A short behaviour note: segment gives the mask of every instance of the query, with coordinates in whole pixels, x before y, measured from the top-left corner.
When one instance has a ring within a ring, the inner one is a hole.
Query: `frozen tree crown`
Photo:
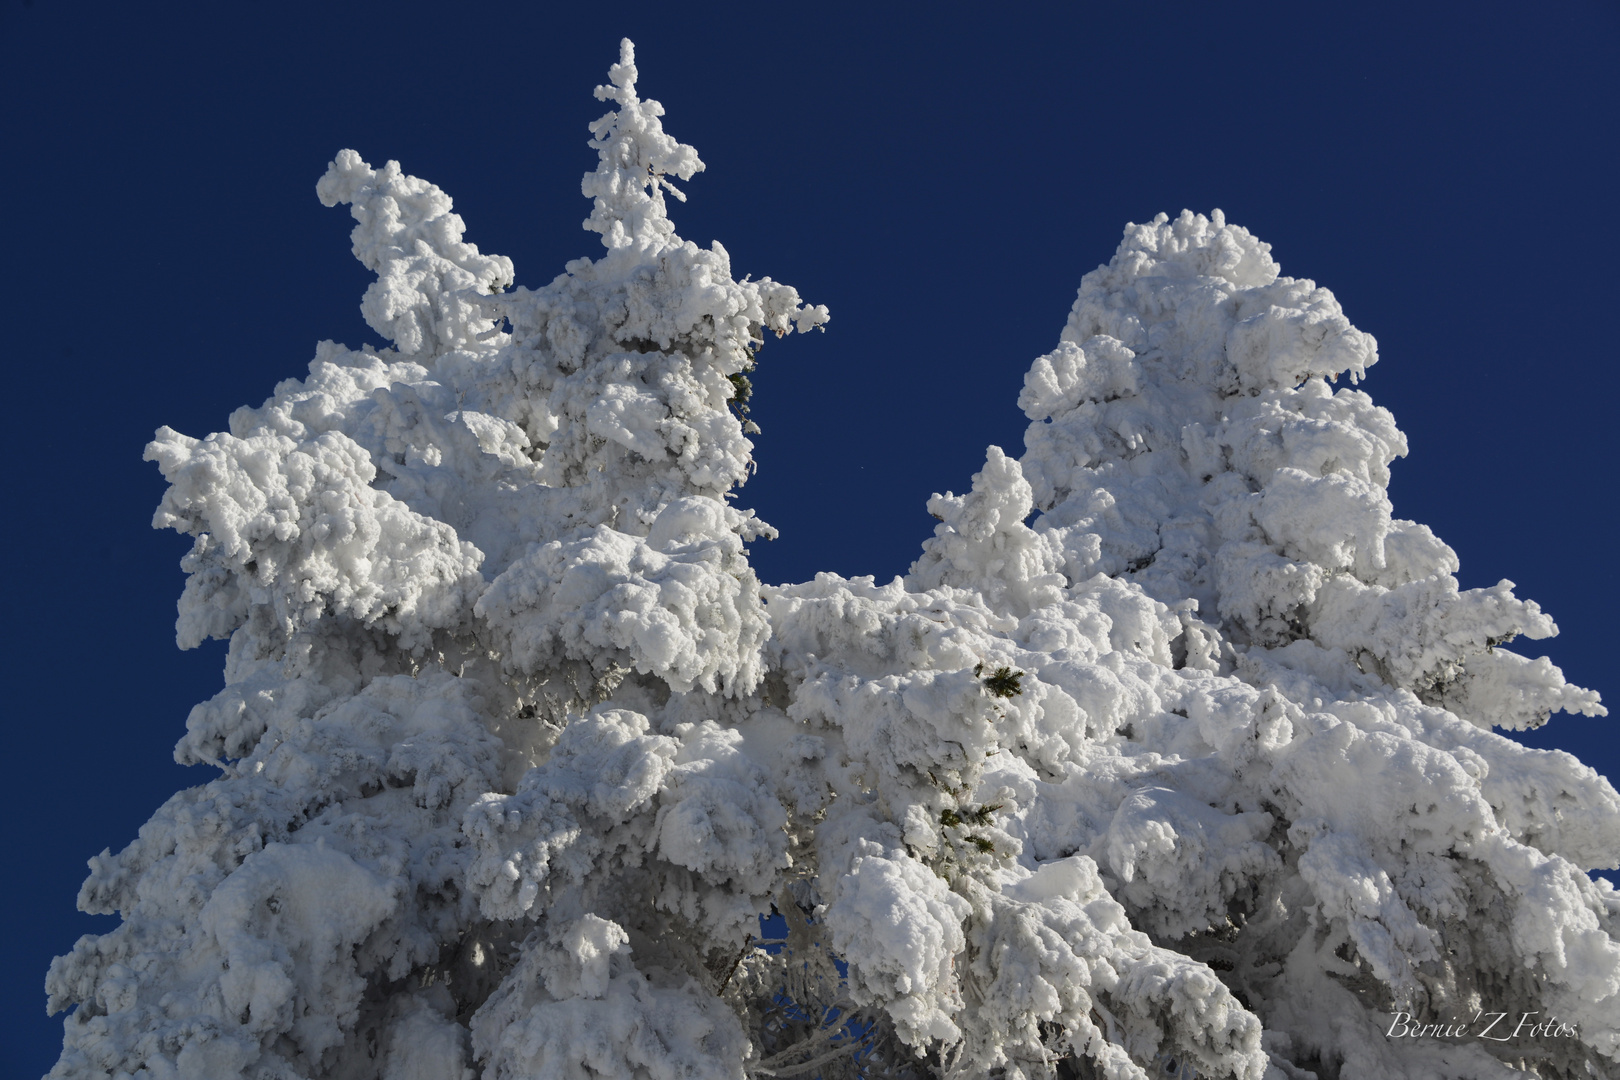
[[[1526,749],[1494,732],[1603,707],[1550,664],[1504,647],[1556,628],[1509,584],[1460,591],[1456,555],[1424,526],[1392,517],[1388,465],[1407,448],[1390,415],[1355,387],[1377,353],[1325,288],[1281,275],[1266,246],[1215,212],[1130,226],[1112,261],[1087,275],[1056,349],[1033,362],[1018,402],[1031,421],[1021,459],[992,446],[969,491],[927,501],[939,523],[907,577],[761,585],[743,545],[771,528],[729,501],[752,469],[747,378],[767,337],[825,326],[829,314],[769,278],[735,280],[726,251],[680,240],[663,201],[703,163],[662,129],[663,107],[639,97],[633,48],[626,40],[591,129],[600,164],[581,185],[605,249],[539,288],[516,287],[512,262],[466,243],[449,197],[433,185],[342,151],[317,186],[323,203],[351,207],[354,254],[378,275],[361,308],[390,349],[319,344],[308,371],[203,440],[162,429],[147,450],[170,484],[154,523],[194,537],[176,631],[181,647],[228,638],[224,689],[192,711],[175,756],[219,775],[170,799],[122,852],[93,858],[80,907],[123,919],[52,964],[50,1007],[71,1010],[55,1078],[451,1080],[528,1078],[983,1077],[1203,1075],[1259,1080],[1601,1076],[1620,1065],[1620,895],[1583,870],[1620,865],[1620,795],[1570,755]],[[1493,1013],[1558,1020],[1555,1039],[1400,1039],[1400,1016],[1464,1020]]]
[[[602,234],[603,244],[610,250],[628,247],[658,250],[676,238],[662,197],[665,190],[683,202],[686,196],[667,178],[671,175],[687,181],[704,167],[693,147],[680,143],[663,132],[660,120],[665,111],[657,101],[640,101],[635,90],[637,76],[633,44],[627,39],[621,43],[621,61],[609,69],[611,85],[596,87],[596,98],[613,102],[619,107],[591,125],[593,144],[601,157],[597,171],[585,175],[582,185],[584,195],[596,204],[584,227]]]

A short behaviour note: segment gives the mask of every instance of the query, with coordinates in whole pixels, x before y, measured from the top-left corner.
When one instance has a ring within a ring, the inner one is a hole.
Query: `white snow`
[[[1505,643],[1557,632],[1510,584],[1461,591],[1456,554],[1422,525],[1394,517],[1386,486],[1406,439],[1357,383],[1378,356],[1325,288],[1281,275],[1266,246],[1215,212],[1130,226],[1111,262],[1086,275],[1057,347],[1033,362],[1018,400],[1031,421],[1021,459],[994,446],[966,492],[926,500],[939,523],[907,577],[761,585],[743,545],[771,528],[728,502],[753,465],[748,424],[732,409],[767,335],[825,327],[829,314],[770,278],[735,280],[727,251],[681,240],[664,201],[704,166],[640,94],[627,41],[592,130],[600,162],[582,184],[604,250],[537,289],[515,287],[512,263],[467,245],[448,196],[429,183],[342,151],[317,187],[322,202],[352,207],[354,252],[378,276],[361,309],[392,349],[319,345],[308,370],[204,440],[162,429],[147,451],[171,484],[155,522],[195,537],[177,629],[180,646],[230,639],[224,689],[193,711],[175,755],[219,775],[170,799],[123,852],[95,857],[80,906],[123,918],[117,930],[84,938],[50,969],[51,1008],[71,1010],[56,1078],[730,1078],[775,1075],[1045,1076],[1072,1057],[1110,1078],[1146,1077],[1168,1058],[1240,1080],[1600,1075],[1620,1067],[1620,898],[1582,871],[1620,865],[1620,795],[1568,754],[1524,749],[1491,729],[1533,727],[1558,710],[1602,715],[1598,697]],[[1482,1010],[1555,1016],[1578,1034],[1539,1042],[1396,1042],[1395,1013],[1465,1020]],[[761,949],[759,916],[776,908],[788,940]]]

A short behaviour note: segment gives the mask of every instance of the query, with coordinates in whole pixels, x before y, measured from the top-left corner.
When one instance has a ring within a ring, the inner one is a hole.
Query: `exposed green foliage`
[[[729,406],[741,423],[745,434],[758,434],[760,430],[757,425],[748,418],[749,408],[748,403],[752,394],[752,383],[748,377],[756,368],[755,356],[757,350],[751,345],[747,347],[748,358],[742,370],[727,377],[733,388]]]
[[[1007,666],[1000,667],[988,675],[982,675],[983,664],[975,666],[974,672],[976,676],[980,676],[985,687],[994,697],[1009,698],[1022,694],[1021,679],[1026,673],[1022,671],[1013,671]]]
[[[941,824],[946,827],[955,827],[969,824],[981,826],[989,825],[994,812],[1002,808],[1002,804],[991,804],[967,811],[947,808],[941,812]]]

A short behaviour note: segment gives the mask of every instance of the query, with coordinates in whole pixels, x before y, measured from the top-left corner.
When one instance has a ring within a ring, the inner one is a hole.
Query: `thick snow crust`
[[[80,906],[124,920],[55,961],[47,981],[52,1009],[71,1009],[56,1078],[470,1080],[783,1076],[1148,1077],[1172,1060],[1203,1075],[1259,1080],[1612,1076],[1620,1064],[1620,895],[1582,871],[1620,864],[1620,796],[1570,755],[1525,749],[1492,731],[1603,708],[1550,664],[1504,647],[1557,632],[1511,585],[1459,591],[1456,555],[1424,526],[1393,517],[1385,486],[1405,443],[1391,416],[1354,386],[1377,355],[1325,288],[1281,275],[1266,246],[1216,212],[1131,226],[1111,262],[1086,275],[1059,344],[1030,368],[1019,401],[1031,421],[1022,460],[992,446],[968,493],[928,501],[940,523],[907,577],[760,585],[743,544],[772,530],[728,501],[752,467],[745,380],[767,335],[825,326],[829,315],[768,278],[735,280],[726,251],[681,241],[664,204],[703,165],[640,97],[628,41],[591,130],[601,164],[582,184],[605,249],[538,289],[514,288],[511,261],[478,252],[437,187],[344,150],[317,186],[322,202],[352,208],[354,253],[377,274],[362,311],[392,350],[320,345],[308,372],[202,441],[163,428],[147,452],[171,484],[154,522],[195,536],[177,629],[180,646],[230,639],[224,690],[193,710],[175,756],[219,773],[166,803],[124,851],[94,858]],[[1482,1011],[1555,1017],[1574,1034],[1531,1041],[1391,1037],[1396,1014],[1465,1020]],[[775,908],[790,934],[761,948],[759,917]]]

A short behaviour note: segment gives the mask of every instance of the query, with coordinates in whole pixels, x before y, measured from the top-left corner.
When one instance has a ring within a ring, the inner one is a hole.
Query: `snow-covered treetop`
[[[510,260],[479,253],[438,187],[342,151],[317,186],[322,202],[352,207],[354,253],[377,274],[362,310],[391,349],[319,344],[308,371],[203,440],[162,428],[147,451],[171,483],[154,523],[194,536],[176,634],[182,647],[229,638],[224,689],[192,711],[175,756],[219,775],[170,799],[123,852],[94,858],[80,906],[124,919],[52,965],[51,1008],[72,1007],[56,1078],[635,1078],[1186,1076],[1289,1080],[1596,1076],[1620,1063],[1620,894],[1582,870],[1620,865],[1620,795],[1567,754],[1528,750],[1491,731],[1603,707],[1550,664],[1503,647],[1556,629],[1510,586],[1460,591],[1456,555],[1425,527],[1392,516],[1388,467],[1407,447],[1391,416],[1355,387],[1377,353],[1325,288],[1281,275],[1266,246],[1216,212],[1131,226],[1112,261],[1085,276],[1059,345],[1030,368],[1019,401],[1031,422],[1022,459],[993,446],[968,492],[927,501],[939,523],[907,577],[760,585],[742,544],[770,527],[729,502],[752,468],[747,378],[766,335],[824,326],[828,312],[768,278],[735,280],[726,251],[680,240],[663,198],[703,166],[637,94],[633,49],[625,42],[592,133],[600,164],[582,184],[606,250],[537,288],[515,287]],[[1543,1039],[1399,1038],[1400,1016],[1438,1022],[1497,1013],[1563,1024]],[[761,915],[776,913],[787,936],[761,944]]]
[[[601,234],[603,243],[610,251],[627,247],[657,250],[672,242],[678,243],[662,197],[665,190],[683,202],[686,196],[667,178],[671,175],[687,181],[704,167],[695,149],[663,133],[660,120],[665,110],[657,101],[641,101],[634,90],[637,78],[633,44],[627,39],[621,42],[620,61],[609,69],[611,84],[595,88],[597,99],[614,102],[619,107],[590,126],[601,161],[596,171],[585,176],[582,185],[583,195],[594,200],[594,209],[584,226]]]
[[[1112,262],[1085,276],[1058,349],[1035,362],[1018,402],[1032,421],[1024,464],[1042,519],[1071,578],[1103,572],[1137,582],[1153,597],[1173,606],[1187,599],[1233,643],[1261,650],[1246,661],[1320,673],[1336,666],[1331,692],[1343,694],[1367,675],[1488,726],[1535,727],[1558,709],[1595,714],[1596,695],[1567,686],[1546,662],[1529,662],[1498,646],[1518,636],[1545,638],[1557,630],[1535,604],[1513,598],[1511,582],[1458,594],[1456,555],[1423,525],[1393,518],[1387,491],[1390,462],[1408,448],[1392,417],[1361,391],[1332,386],[1341,375],[1357,382],[1377,359],[1374,339],[1349,324],[1332,293],[1307,280],[1281,277],[1266,245],[1215,212],[1131,227]]]
[[[618,106],[591,126],[601,164],[583,183],[596,208],[586,227],[601,232],[610,251],[600,263],[581,258],[544,289],[503,292],[514,278],[510,259],[479,254],[443,191],[389,164],[375,171],[350,150],[339,154],[316,189],[324,204],[352,206],[355,255],[378,274],[361,307],[370,325],[397,345],[382,353],[323,345],[306,381],[284,384],[265,406],[233,415],[231,433],[199,442],[164,429],[150,451],[173,484],[158,521],[198,536],[179,633],[185,647],[252,625],[258,652],[268,654],[321,611],[335,610],[402,636],[402,643],[420,651],[432,634],[472,620],[475,600],[512,664],[537,663],[562,638],[565,654],[601,675],[619,665],[657,669],[684,684],[757,679],[757,651],[766,634],[740,542],[771,530],[721,499],[748,475],[753,454],[740,404],[763,336],[825,325],[826,308],[801,306],[795,290],[767,279],[735,281],[723,247],[704,250],[678,238],[664,211],[665,173],[688,179],[701,165],[695,152],[662,132],[659,104],[638,100],[629,41],[600,96]],[[588,553],[635,577],[697,574],[710,585],[643,605],[612,589],[558,601],[552,617],[507,621],[549,595],[538,579]],[[614,629],[585,631],[577,621],[597,617],[587,598]]]

